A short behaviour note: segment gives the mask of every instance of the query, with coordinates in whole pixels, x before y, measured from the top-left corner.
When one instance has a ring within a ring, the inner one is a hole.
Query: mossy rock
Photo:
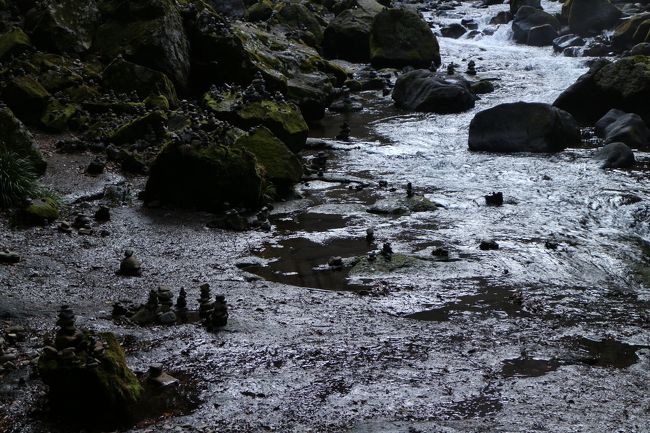
[[[230,93],[221,94],[221,100],[217,100],[208,93],[204,97],[204,102],[207,107],[217,114],[220,119],[228,121],[241,128],[246,129],[260,125],[269,129],[293,151],[298,152],[303,148],[306,141],[309,129],[298,107],[292,103],[267,99],[254,102],[244,103],[240,96]]]
[[[46,167],[46,163],[41,153],[38,149],[32,135],[24,125],[13,113],[7,106],[0,109],[0,146],[20,156],[28,157],[33,165],[35,173],[40,174],[44,174]]]
[[[147,108],[160,110],[164,111],[168,111],[170,108],[170,104],[168,98],[163,95],[149,95],[144,101],[144,103]]]
[[[92,113],[106,113],[110,111],[120,114],[132,114],[140,112],[145,106],[144,102],[108,102],[89,100],[83,102],[82,107]]]
[[[323,50],[326,57],[347,60],[353,62],[368,62],[370,59],[370,37],[373,20],[376,14],[370,13],[360,8],[345,10],[334,18],[329,24],[324,33]]]
[[[22,53],[33,49],[29,36],[20,28],[15,28],[0,36],[0,60],[4,60],[5,57]]]
[[[30,124],[38,124],[43,112],[48,105],[51,97],[50,93],[35,79],[32,76],[24,75],[15,78],[9,81],[2,92],[2,98],[15,114],[19,118],[24,122]]]
[[[97,339],[106,343],[103,354],[96,357],[100,364],[94,368],[82,366],[87,362],[92,361],[91,356],[84,352],[77,350],[77,365],[66,361],[58,354],[45,352],[39,357],[37,365],[38,373],[49,388],[48,395],[50,403],[60,414],[78,419],[81,412],[85,418],[91,418],[99,422],[115,421],[115,417],[129,417],[132,406],[140,399],[143,389],[137,378],[127,365],[125,355],[115,335],[111,333],[102,333],[97,335]],[[84,342],[88,343],[92,334],[85,333]]]
[[[68,129],[71,120],[77,112],[78,106],[74,104],[62,104],[55,100],[51,100],[44,112],[40,120],[40,122],[44,128],[55,131],[60,132]]]
[[[35,199],[25,208],[21,211],[20,220],[21,223],[32,224],[41,224],[56,221],[59,217],[59,208],[57,202],[51,198],[45,198],[43,199]]]
[[[173,0],[159,0],[152,2],[123,2],[124,7],[134,9],[131,16],[123,16],[121,12],[115,12],[113,18],[100,26],[95,36],[94,49],[109,61],[121,54],[129,61],[165,73],[172,81],[179,90],[187,89],[190,69],[190,61],[189,42],[183,26],[183,21]],[[139,4],[143,6],[143,10],[138,9]]]
[[[650,43],[650,39],[646,40],[649,34],[643,35],[643,40],[641,40],[642,36],[642,32],[639,32],[639,27],[644,23],[650,20],[650,13],[644,13],[642,14],[635,15],[628,19],[617,27],[616,28],[612,40],[613,45],[620,49],[625,48],[629,48],[638,43],[646,41]]]
[[[276,12],[273,16],[273,21],[289,30],[298,31],[302,40],[308,45],[320,50],[323,40],[323,28],[315,14],[308,9],[305,5],[298,3],[283,2],[276,8]]]
[[[121,126],[109,135],[108,140],[113,143],[117,144],[132,143],[140,139],[148,138],[152,138],[159,141],[164,138],[165,130],[165,126],[167,122],[167,116],[164,112],[157,110],[135,119]]]
[[[390,260],[378,254],[374,260],[369,260],[368,257],[362,257],[352,268],[350,272],[350,276],[369,276],[387,274],[395,272],[403,269],[410,268],[422,263],[422,260],[415,257],[403,254],[396,253],[391,256]]]
[[[260,0],[247,8],[245,16],[248,21],[253,22],[265,21],[269,19],[273,13],[273,3],[269,0]]]
[[[283,188],[288,187],[300,181],[303,174],[303,170],[301,160],[281,141],[268,129],[264,127],[260,127],[253,132],[240,138],[234,145],[241,147],[254,155],[258,163],[264,170],[264,176],[276,185]]]
[[[164,73],[127,61],[122,58],[117,58],[103,71],[103,84],[117,93],[128,93],[135,91],[140,98],[144,99],[152,95],[160,95],[165,97],[172,106],[178,106],[178,100],[175,88],[172,82]]]
[[[608,0],[569,0],[562,6],[562,13],[568,20],[570,30],[575,33],[582,35],[590,35],[598,33],[603,30],[612,27],[616,24],[623,13]]]
[[[150,170],[150,175],[145,188],[144,199],[146,203],[159,202],[177,207],[217,212],[221,211],[231,206],[258,207],[261,201],[263,185],[262,175],[254,155],[240,147],[229,147],[218,142],[198,144],[193,144],[177,141],[169,143],[155,160]]]
[[[93,41],[94,32],[101,18],[100,12],[94,0],[85,0],[81,2],[74,0],[58,0],[54,2],[43,3],[42,8],[31,12],[28,16],[27,25],[32,27],[32,33],[35,44],[45,50],[61,53],[74,53],[79,54],[84,53],[90,49]]]
[[[370,37],[370,60],[374,67],[390,67],[399,68],[407,66],[412,66],[416,68],[428,68],[433,63],[440,66],[441,61],[438,41],[431,31],[427,23],[416,13],[405,9],[386,9],[375,16]]]

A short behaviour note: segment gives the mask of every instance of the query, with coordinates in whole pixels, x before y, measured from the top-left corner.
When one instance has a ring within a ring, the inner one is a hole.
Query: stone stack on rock
[[[228,319],[228,310],[224,295],[216,295],[214,303],[212,305],[212,309],[204,323],[207,329],[211,331],[215,331],[226,326]]]
[[[175,309],[176,314],[179,319],[183,320],[187,320],[188,309],[187,304],[187,298],[186,300],[187,295],[185,289],[182,287],[177,298]]]
[[[62,306],[58,315],[58,328],[54,345],[47,344],[38,359],[37,368],[39,375],[49,387],[48,394],[50,403],[60,416],[71,417],[77,422],[87,423],[115,421],[114,417],[128,417],[132,407],[139,399],[142,388],[136,377],[127,367],[124,354],[115,336],[110,333],[95,334],[88,331],[81,331],[76,328],[74,314],[69,306]]]
[[[199,316],[203,321],[209,318],[214,308],[213,302],[211,300],[211,292],[209,284],[206,283],[200,286],[199,310]]]
[[[141,276],[141,268],[142,264],[140,260],[135,256],[133,250],[126,250],[124,253],[124,257],[121,262],[120,265],[119,273],[124,276]]]
[[[157,296],[159,303],[158,321],[163,324],[172,324],[176,322],[176,316],[174,311],[172,311],[173,303],[173,294],[169,288],[164,286],[159,287],[157,292]]]

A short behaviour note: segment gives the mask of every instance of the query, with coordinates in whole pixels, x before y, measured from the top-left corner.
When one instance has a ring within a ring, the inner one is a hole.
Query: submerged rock
[[[470,123],[469,134],[469,149],[475,151],[502,152],[557,152],[580,143],[580,132],[577,123],[569,113],[547,104],[517,102],[519,103],[502,104],[490,109],[479,112]]]
[[[433,34],[424,20],[414,12],[403,9],[385,9],[374,17],[370,41],[370,60],[374,67],[389,67],[400,68],[406,66],[412,66],[418,68],[427,68],[434,64],[438,66],[441,64],[440,51],[437,39]]]
[[[410,110],[417,111],[440,113],[458,113],[474,107],[476,98],[470,90],[469,85],[465,80],[436,74],[428,70],[420,69],[403,74],[397,79],[392,97],[397,106]]]
[[[429,212],[438,209],[437,205],[426,198],[421,196],[411,196],[411,197],[380,199],[366,210],[370,213],[384,215],[406,215],[412,212]]]

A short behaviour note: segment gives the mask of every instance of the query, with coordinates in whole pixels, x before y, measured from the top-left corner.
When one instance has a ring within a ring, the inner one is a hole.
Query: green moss
[[[31,76],[25,75],[17,77],[10,81],[2,92],[2,98],[12,110],[18,118],[27,123],[38,123],[43,112],[50,100],[50,94],[38,81]]]
[[[68,129],[70,121],[77,111],[77,105],[71,104],[64,105],[53,99],[48,105],[43,114],[40,121],[45,128],[59,132]]]
[[[245,149],[254,155],[259,165],[263,167],[265,177],[275,184],[282,186],[288,186],[300,181],[303,173],[302,164],[300,160],[284,143],[274,136],[272,132],[266,128],[260,127],[250,134],[242,137],[234,144]]]
[[[29,159],[36,174],[43,174],[46,168],[46,163],[41,153],[38,149],[32,135],[20,120],[16,118],[10,108],[0,108],[0,150],[8,151],[13,153],[20,157],[25,157]]]
[[[164,133],[164,126],[167,122],[167,117],[165,113],[161,111],[153,111],[143,116],[135,119],[118,128],[114,132],[109,135],[109,140],[114,143],[119,144],[134,142],[147,136],[153,133],[155,139],[162,140]]]
[[[32,201],[33,202],[22,211],[25,222],[35,223],[52,222],[59,218],[59,210],[58,205],[54,199],[50,198],[43,199],[36,199]]]
[[[379,254],[375,259],[376,260],[371,261],[366,257],[361,258],[353,267],[349,275],[361,275],[368,276],[391,273],[403,269],[412,267],[421,263],[421,260],[415,257],[397,253],[392,255],[391,259],[388,260]]]
[[[163,95],[151,95],[146,98],[144,102],[146,107],[166,111],[170,109],[169,99]]]
[[[119,93],[128,93],[134,91],[142,98],[146,98],[153,95],[160,95],[166,98],[169,105],[178,106],[178,101],[176,91],[172,82],[164,73],[118,58],[107,67],[103,73],[103,82],[105,86],[110,88]]]
[[[4,59],[4,57],[26,51],[32,49],[32,45],[29,37],[19,28],[15,28],[0,36],[0,60]]]

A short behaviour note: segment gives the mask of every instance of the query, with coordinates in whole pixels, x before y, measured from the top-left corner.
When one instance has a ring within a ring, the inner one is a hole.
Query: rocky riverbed
[[[200,190],[201,203],[184,210],[151,196],[149,169],[158,154],[141,143],[130,148],[137,162],[135,171],[125,155],[111,159],[111,150],[88,145],[88,136],[71,127],[62,132],[30,126],[48,167],[41,181],[61,203],[58,220],[36,225],[17,224],[9,211],[0,217],[0,246],[16,254],[0,263],[0,431],[27,433],[83,431],[291,432],[644,432],[650,430],[650,359],[648,249],[648,155],[642,146],[634,147],[635,164],[630,168],[605,170],[593,154],[602,143],[589,123],[582,126],[580,144],[552,154],[469,152],[470,123],[479,112],[507,102],[553,102],[594,64],[595,57],[555,54],[553,48],[514,43],[511,24],[495,25],[493,18],[512,9],[506,4],[443,1],[416,6],[437,37],[443,75],[453,62],[457,78],[492,83],[493,93],[471,93],[473,107],[454,114],[412,112],[395,106],[390,91],[400,71],[334,60],[311,71],[315,75],[347,70],[355,78],[316,105],[318,85],[310,88],[308,99],[292,99],[290,90],[276,96],[268,69],[244,78],[258,81],[244,88],[211,88],[204,97],[212,111],[243,128],[224,132],[222,121],[181,100],[168,114],[168,131],[179,133],[166,145],[173,150],[172,164],[189,155],[200,155],[206,130],[237,146],[256,133],[245,120],[261,96],[267,112],[302,112],[307,122],[261,121],[272,138],[290,147],[296,137],[309,136],[298,156],[282,147],[282,164],[256,153],[266,164],[254,187],[243,189],[241,172],[232,172],[238,194],[268,194],[267,183],[292,191],[264,201],[266,210],[240,214],[215,208],[213,190]],[[64,416],[48,402],[48,390],[36,364],[47,339],[55,338],[57,314],[64,303],[74,311],[78,328],[117,335],[129,367],[146,386],[153,365],[177,379],[167,392],[147,388],[127,420],[99,420],[80,412]],[[144,326],[114,315],[116,303],[125,308],[147,303],[150,291],[168,286],[175,298],[184,287],[189,310],[199,312],[202,284],[227,300],[227,324],[205,328],[197,318],[172,325],[148,323]],[[205,79],[211,66],[192,60],[197,75],[172,74],[169,65],[146,65],[167,73],[177,88]],[[197,194],[179,180],[175,204]],[[315,110],[338,97],[342,111],[332,106],[321,119]],[[194,126],[188,140],[174,125],[188,119]],[[611,31],[584,38],[588,47],[598,46]],[[541,1],[545,12],[560,13],[561,3]],[[451,29],[463,20],[467,34],[453,39]],[[89,176],[87,167],[99,157],[105,168]],[[259,35],[238,21],[233,34]],[[126,120],[111,111],[106,130]],[[120,270],[125,250],[138,260]],[[318,40],[317,30],[298,25],[297,29]],[[191,178],[192,170],[163,175]],[[361,2],[355,13],[368,14],[368,4]],[[145,135],[157,134],[155,121]],[[298,182],[287,182],[299,170]]]

